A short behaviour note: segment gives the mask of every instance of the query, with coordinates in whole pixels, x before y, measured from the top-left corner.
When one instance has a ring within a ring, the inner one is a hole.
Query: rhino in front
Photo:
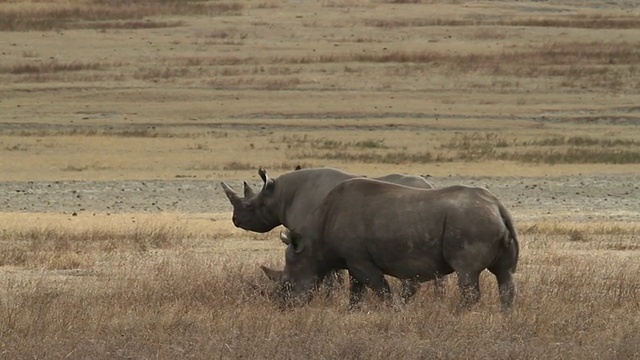
[[[338,269],[347,269],[351,277],[350,306],[355,308],[359,304],[368,286],[385,299],[390,298],[390,289],[384,275],[420,281],[432,280],[438,276],[456,272],[462,297],[458,308],[466,308],[480,299],[479,274],[486,268],[496,276],[503,310],[511,309],[516,292],[513,274],[516,270],[519,253],[517,236],[510,214],[494,195],[484,188],[461,186],[455,186],[434,190],[422,190],[366,179],[353,179],[342,182],[331,191],[303,226],[282,234],[282,240],[288,245],[285,254],[285,268],[277,285],[276,298],[281,305],[304,303],[326,275]]]

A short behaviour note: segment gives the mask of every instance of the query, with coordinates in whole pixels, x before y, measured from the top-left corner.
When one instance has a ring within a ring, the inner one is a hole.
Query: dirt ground
[[[50,213],[67,214],[71,216],[89,216],[101,213],[119,214],[124,213],[181,213],[190,214],[231,212],[231,208],[217,180],[202,180],[184,179],[180,180],[117,181],[78,181],[0,182],[0,199],[3,212]],[[487,187],[503,201],[519,220],[554,219],[572,221],[590,221],[595,219],[606,221],[636,221],[640,212],[640,175],[576,175],[572,176],[527,178],[507,177],[474,177],[470,176],[432,177],[427,178],[437,187],[461,184]],[[240,192],[242,184],[241,180],[232,180],[228,183]],[[257,190],[260,185],[256,175],[254,179],[248,179]]]

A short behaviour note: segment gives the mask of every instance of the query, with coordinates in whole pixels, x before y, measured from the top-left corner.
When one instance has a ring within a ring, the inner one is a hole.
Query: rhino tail
[[[503,221],[507,229],[507,232],[503,238],[503,245],[507,248],[515,247],[515,257],[512,271],[514,272],[516,271],[519,254],[519,245],[517,232],[514,225],[512,217],[508,210],[500,203],[499,206],[499,210]]]

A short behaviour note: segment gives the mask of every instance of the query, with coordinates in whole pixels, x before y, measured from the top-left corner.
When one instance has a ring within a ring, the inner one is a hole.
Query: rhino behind
[[[333,168],[309,168],[286,173],[275,179],[269,178],[264,169],[259,169],[259,174],[264,183],[261,191],[256,194],[245,181],[244,186],[244,197],[239,197],[225,182],[221,183],[226,195],[233,206],[232,220],[235,226],[250,231],[263,233],[271,230],[280,224],[288,228],[301,227],[309,213],[315,209],[332,189],[342,181],[359,177]],[[376,179],[383,181],[424,189],[432,189],[433,185],[420,176],[389,174]]]
[[[342,181],[360,177],[332,168],[312,168],[298,170],[284,174],[275,179],[269,178],[265,170],[261,168],[258,172],[264,183],[260,192],[256,194],[245,181],[244,186],[244,198],[239,196],[223,181],[222,186],[226,195],[233,206],[232,220],[235,226],[247,230],[257,232],[267,232],[281,224],[288,228],[298,228],[303,225],[308,216],[322,201],[329,192]],[[376,179],[380,180],[425,189],[432,189],[433,185],[420,176],[395,174],[390,174]],[[402,295],[405,300],[411,297],[417,289],[417,284],[409,280],[403,283]],[[443,287],[439,278],[435,283],[435,287],[438,294],[442,293]],[[327,280],[330,286],[333,281]],[[270,278],[274,278],[273,273]]]
[[[352,278],[350,305],[358,305],[367,285],[384,297],[389,297],[389,286],[383,275],[390,275],[398,278],[425,281],[454,272],[458,273],[458,284],[463,296],[459,307],[466,307],[478,301],[480,296],[479,273],[487,268],[497,277],[502,306],[505,310],[511,308],[516,291],[512,276],[516,269],[519,252],[517,237],[511,216],[501,203],[486,189],[462,186],[456,186],[435,190],[421,190],[365,179],[353,179],[342,183],[332,190],[303,227],[292,230],[286,254],[286,264],[280,285],[281,298],[295,298],[314,289],[314,284],[335,269],[347,268]]]

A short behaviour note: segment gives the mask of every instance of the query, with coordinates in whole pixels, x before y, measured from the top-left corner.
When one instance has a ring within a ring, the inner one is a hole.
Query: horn
[[[266,170],[260,167],[258,172],[264,183],[263,187],[261,191],[264,191],[268,189],[272,189],[272,188],[274,184],[274,180],[270,178],[267,174]]]
[[[287,229],[286,229],[280,232],[280,238],[284,244],[289,245],[291,244],[290,231]]]
[[[251,198],[255,197],[255,194],[253,190],[250,186],[246,181],[243,181],[244,197],[247,198]]]
[[[284,244],[288,246],[292,246],[294,250],[295,253],[299,253],[303,251],[304,245],[299,239],[295,241],[292,239],[290,230],[286,228],[280,233],[280,237]]]
[[[283,271],[275,270],[269,268],[264,266],[260,266],[260,267],[268,278],[273,281],[275,282],[279,282],[282,278],[283,274]]]
[[[240,203],[240,199],[233,189],[226,184],[225,182],[221,182],[221,185],[226,195],[230,201],[234,206]]]

